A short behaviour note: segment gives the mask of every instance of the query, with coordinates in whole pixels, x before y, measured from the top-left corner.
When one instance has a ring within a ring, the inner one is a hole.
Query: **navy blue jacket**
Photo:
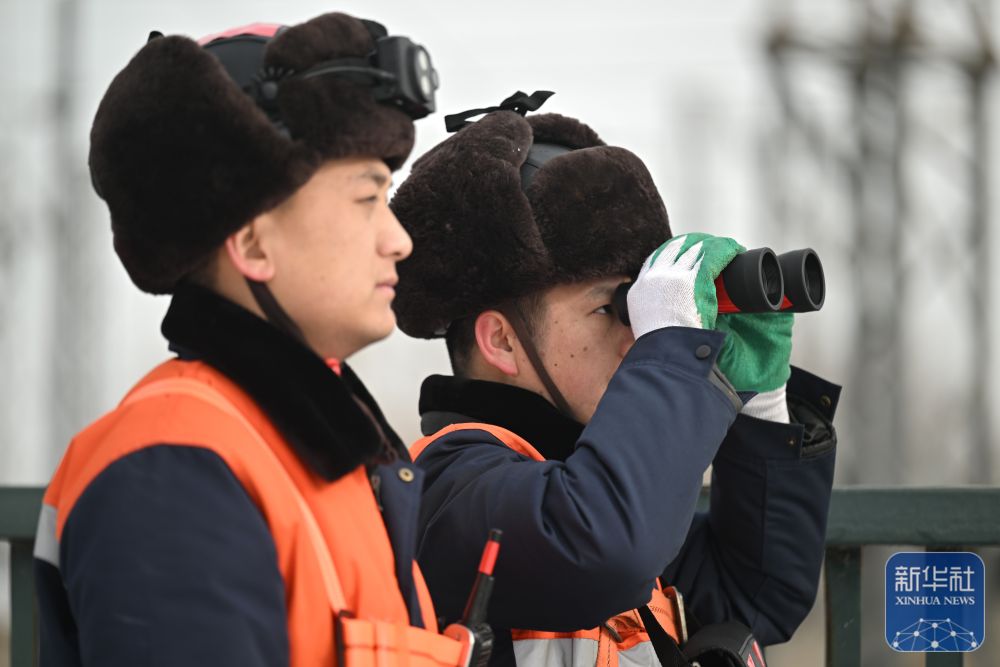
[[[202,448],[163,443],[123,457],[101,472],[82,494],[68,517],[57,553],[35,558],[42,667],[209,665],[216,667],[279,667],[289,662],[284,582],[278,568],[275,543],[259,510],[219,455]],[[414,625],[423,626],[412,576],[420,480],[402,482],[397,470],[409,457],[364,387],[346,365],[338,378],[317,355],[248,312],[205,290],[185,286],[175,294],[162,329],[182,358],[200,359],[218,368],[252,395],[311,469],[331,482],[359,465],[366,465],[378,493],[383,519],[396,556],[396,575]]]
[[[428,435],[451,423],[480,422],[506,427],[532,444],[548,460],[538,463],[518,454],[484,430],[454,430],[430,443],[416,461],[426,472],[418,557],[439,614],[446,623],[460,616],[487,531],[495,527],[505,531],[488,618],[498,634],[493,665],[514,664],[508,628],[568,631],[597,626],[611,616],[647,602],[655,579],[662,574],[685,595],[688,608],[701,624],[734,618],[745,622],[765,644],[786,640],[808,612],[816,594],[833,473],[835,439],[830,421],[840,389],[796,369],[789,383],[792,418],[809,423],[777,424],[737,415],[740,405],[713,365],[724,335],[710,331],[670,327],[640,337],[617,371],[587,427],[568,419],[535,393],[501,384],[436,376],[426,379],[421,396],[422,431]],[[695,516],[695,505],[708,463],[714,463],[711,511]],[[706,344],[712,351],[706,358],[695,352]]]

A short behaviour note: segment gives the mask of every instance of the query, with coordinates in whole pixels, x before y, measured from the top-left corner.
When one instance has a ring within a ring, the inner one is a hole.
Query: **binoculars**
[[[746,251],[736,256],[726,267],[715,281],[719,313],[757,313],[788,312],[801,313],[821,310],[825,298],[825,277],[818,255],[811,249],[800,249],[777,255],[769,248],[764,247]],[[629,326],[627,292],[632,283],[623,283],[615,290],[612,305],[622,322]]]

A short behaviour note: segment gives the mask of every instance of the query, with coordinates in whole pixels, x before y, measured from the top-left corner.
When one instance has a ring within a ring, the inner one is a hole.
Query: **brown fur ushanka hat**
[[[114,79],[99,106],[91,132],[90,167],[94,187],[110,208],[115,249],[134,283],[145,292],[170,293],[180,279],[200,265],[231,234],[259,214],[279,204],[305,183],[324,160],[357,155],[381,157],[392,170],[402,165],[413,146],[414,124],[405,112],[376,102],[369,88],[344,78],[326,77],[282,82],[275,100],[287,132],[283,133],[210,51],[185,36],[152,38]],[[299,71],[328,59],[364,56],[372,51],[376,40],[364,22],[344,14],[330,13],[280,31],[266,43],[262,66],[278,71]]]
[[[591,128],[574,119],[551,113],[524,117],[512,111],[496,111],[456,133],[416,161],[409,177],[399,188],[390,206],[414,241],[413,254],[397,266],[400,278],[393,304],[399,327],[410,336],[425,338],[443,337],[450,323],[546,287],[618,274],[635,275],[647,255],[671,236],[666,209],[646,167],[638,157],[624,148],[607,146]],[[571,149],[544,162],[528,181],[522,181],[522,168],[535,142]]]

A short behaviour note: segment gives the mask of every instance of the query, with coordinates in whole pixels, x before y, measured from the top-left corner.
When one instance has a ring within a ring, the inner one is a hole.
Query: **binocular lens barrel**
[[[821,310],[825,300],[825,279],[822,265],[818,256],[813,250],[807,248],[782,254],[778,258],[785,281],[784,299],[781,310],[791,312],[811,312]]]
[[[737,255],[721,273],[715,282],[719,313],[760,312],[775,312],[781,308],[784,296],[784,283],[781,266],[777,256],[771,249],[766,247],[747,251]]]
[[[768,247],[746,251],[736,256],[715,281],[719,313],[813,312],[821,309],[825,300],[825,276],[818,256],[811,248],[801,249],[777,255]],[[615,290],[612,305],[623,324],[630,325],[627,307],[627,292],[632,283],[623,283]]]

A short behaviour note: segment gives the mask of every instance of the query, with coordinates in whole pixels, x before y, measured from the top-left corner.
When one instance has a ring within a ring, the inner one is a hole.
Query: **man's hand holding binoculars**
[[[745,257],[745,248],[732,239],[699,233],[677,236],[653,252],[644,264],[636,281],[627,290],[627,315],[636,338],[655,329],[677,326],[719,330],[728,334],[716,362],[738,392],[752,392],[756,394],[743,408],[743,414],[772,421],[789,422],[784,388],[790,374],[791,335],[794,317],[791,312],[720,312],[720,297],[717,291],[720,275],[739,256]]]

